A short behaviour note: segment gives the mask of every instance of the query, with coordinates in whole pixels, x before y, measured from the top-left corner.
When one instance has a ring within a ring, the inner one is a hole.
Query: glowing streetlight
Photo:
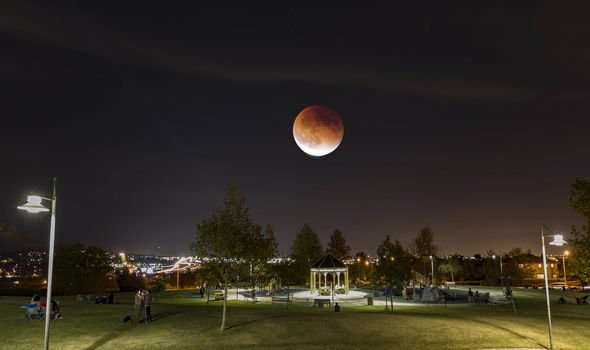
[[[546,250],[545,245],[545,237],[554,239],[548,244],[558,246],[562,246],[563,244],[567,244],[567,242],[563,240],[563,234],[555,233],[542,223],[540,229],[541,238],[542,242],[542,251],[544,274],[544,278],[546,295],[546,299],[548,320],[550,346],[549,350],[553,350],[552,327],[550,305],[549,288],[547,272]],[[546,229],[553,234],[545,234],[544,231]]]
[[[566,268],[566,256],[569,256],[570,253],[567,249],[562,256],[563,263],[564,281],[565,288],[567,289],[567,285]]]
[[[504,286],[503,269],[503,264],[501,254],[499,257],[500,266],[501,282],[503,288]],[[491,256],[495,261],[497,257],[497,256],[495,254]]]
[[[27,203],[17,207],[19,209],[24,210],[30,213],[37,213],[50,211],[49,209],[42,205],[42,200],[46,200],[51,201],[51,210],[50,232],[48,267],[47,290],[46,302],[45,321],[44,349],[47,350],[49,345],[49,334],[51,310],[52,283],[54,250],[56,211],[56,178],[54,177],[52,182],[53,186],[53,194],[51,198],[47,198],[33,195],[27,197]]]

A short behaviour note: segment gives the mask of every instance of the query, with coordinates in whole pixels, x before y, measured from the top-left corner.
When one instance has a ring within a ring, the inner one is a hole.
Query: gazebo
[[[329,254],[320,259],[312,265],[310,272],[310,293],[313,295],[320,295],[333,296],[335,294],[348,294],[349,290],[349,282],[348,267],[341,262],[340,260]]]

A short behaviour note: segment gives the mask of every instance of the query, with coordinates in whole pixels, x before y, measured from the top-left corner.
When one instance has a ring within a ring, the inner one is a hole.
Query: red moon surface
[[[312,156],[319,157],[326,155],[334,151],[339,145],[343,139],[344,131],[343,123],[338,113],[329,107],[318,105],[312,105],[302,110],[297,116],[293,125],[293,134],[295,141],[302,151]]]

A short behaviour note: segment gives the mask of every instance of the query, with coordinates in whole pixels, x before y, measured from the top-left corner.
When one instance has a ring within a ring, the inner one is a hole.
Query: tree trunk
[[[453,270],[449,271],[451,272],[451,276],[453,283],[454,281],[454,277]]]
[[[390,284],[390,298],[391,312],[393,312],[393,286],[394,285]]]
[[[228,279],[226,278],[224,278],[224,291],[223,306],[222,317],[222,321],[220,329],[222,331],[224,331],[225,327],[226,319],[227,299],[228,289]]]

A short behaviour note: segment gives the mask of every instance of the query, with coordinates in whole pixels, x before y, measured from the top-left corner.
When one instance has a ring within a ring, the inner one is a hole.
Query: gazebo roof
[[[346,267],[340,260],[329,254],[320,259],[312,265],[312,268],[317,269],[325,269],[344,268]]]

